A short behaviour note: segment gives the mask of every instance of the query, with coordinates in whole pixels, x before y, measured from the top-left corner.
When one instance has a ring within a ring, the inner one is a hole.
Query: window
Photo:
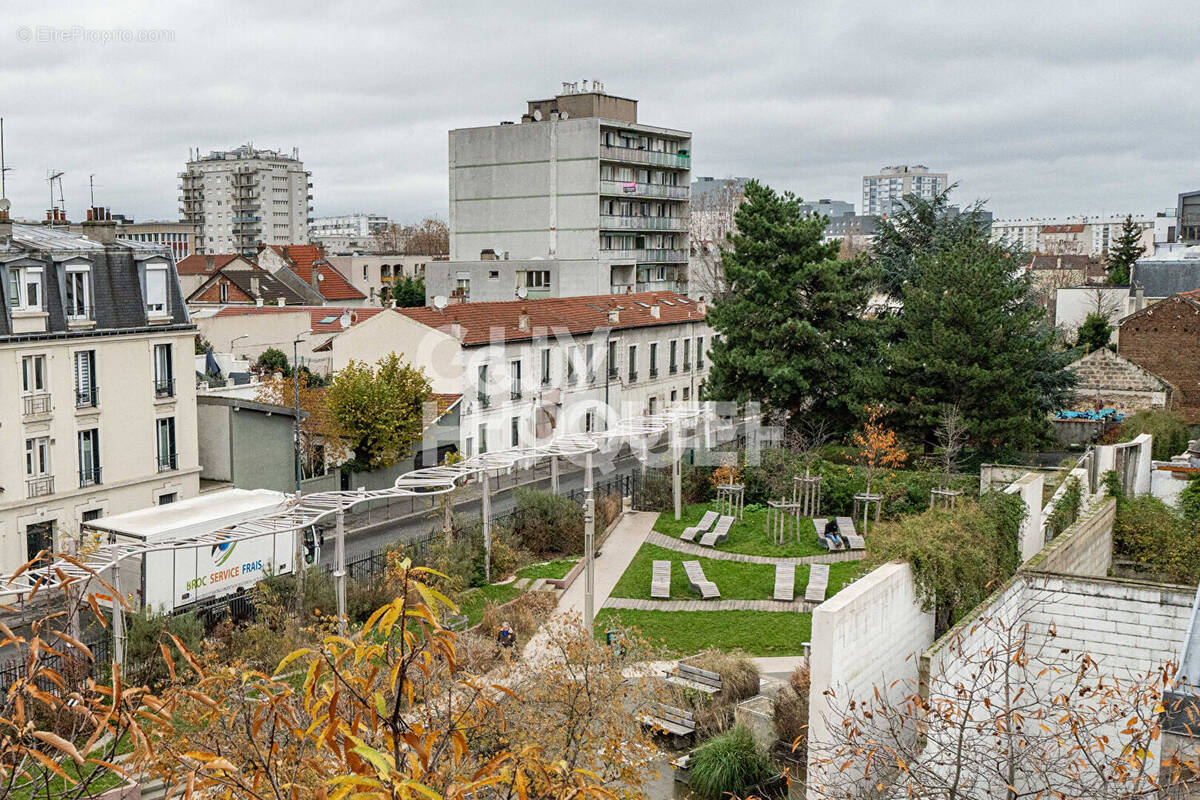
[[[85,320],[91,318],[90,286],[90,268],[84,264],[83,266],[68,266],[65,280],[67,317],[71,320]]]
[[[520,417],[512,417],[510,421],[511,431],[511,446],[515,448],[520,445],[520,437],[519,433],[520,429]]]
[[[595,430],[595,410],[588,410],[585,414],[585,418],[584,422],[585,428],[585,432],[589,433]]]
[[[489,270],[489,280],[499,280],[499,270]]]
[[[9,305],[13,310],[24,311],[42,311],[42,267],[37,267],[9,268]]]
[[[154,376],[155,396],[159,398],[174,397],[174,391],[172,345],[168,344],[155,344],[154,349]]]
[[[75,380],[76,408],[96,407],[98,401],[95,371],[95,350],[90,350],[75,352]]]
[[[33,355],[22,357],[22,370],[23,390],[25,394],[41,393],[46,391],[47,382],[45,368],[45,355]]]
[[[648,401],[648,411],[650,415],[655,415],[657,410],[657,397],[650,397]]]
[[[683,369],[686,371],[690,369],[690,346],[691,344],[690,339],[683,339]]]
[[[146,302],[147,310],[150,315],[166,315],[168,311],[167,290],[167,269],[161,265],[149,265],[146,270],[145,276],[146,292]]]
[[[177,469],[177,459],[175,433],[175,421],[173,417],[159,418],[156,423],[157,427],[157,456],[158,472]]]
[[[631,383],[637,381],[637,348],[635,344],[628,347],[628,360],[627,369],[628,381]]]
[[[478,434],[477,436],[479,444],[479,455],[488,452],[487,433],[487,427],[486,423],[480,423],[478,426]]]
[[[482,407],[486,408],[489,404],[488,381],[488,372],[487,365],[482,365],[478,367],[477,376],[477,397],[478,401]]]
[[[550,367],[551,361],[551,351],[548,347],[541,350],[541,384],[545,386],[549,385],[551,381],[551,371]]]
[[[363,280],[369,280],[368,269],[369,269],[367,264],[362,265],[362,276]]]
[[[567,383],[574,384],[577,379],[578,347],[571,347],[568,351],[567,376]]]
[[[550,270],[526,270],[521,273],[519,285],[532,289],[546,290],[550,288]]]
[[[677,360],[677,347],[678,343],[675,339],[670,342],[669,355],[669,370],[672,374],[676,373],[678,369]]]
[[[695,346],[696,356],[696,363],[697,369],[704,369],[704,337],[697,337]]]
[[[26,462],[26,476],[31,478],[35,477],[46,476],[50,474],[50,446],[48,437],[36,437],[27,439],[25,444]]]
[[[677,390],[670,390],[670,403],[673,404],[677,401]]]
[[[88,522],[100,519],[103,515],[103,509],[91,509],[83,511],[81,518],[81,522]]]
[[[690,398],[690,387],[684,387],[682,391],[683,395],[683,400],[687,402]]]
[[[586,373],[588,382],[594,382],[596,378],[595,373],[595,346],[592,342],[586,345]]]
[[[226,282],[222,281],[219,285],[219,301],[223,303],[227,303],[229,298],[228,285]]]
[[[165,493],[159,496],[158,501],[158,505],[167,505],[176,502],[177,498],[177,492],[171,492],[169,493]]]
[[[474,454],[474,437],[467,437],[465,440],[464,456],[468,458],[472,457]]]
[[[607,363],[607,375],[610,380],[614,380],[618,378],[617,347],[617,343],[615,339],[608,342]]]
[[[513,360],[510,364],[511,388],[511,399],[516,400],[520,399],[522,395],[522,385],[521,360]]]
[[[658,373],[657,362],[658,343],[656,342],[650,344],[649,364],[649,376],[651,379],[656,378]]]
[[[98,429],[89,429],[78,432],[79,484],[80,488],[101,483],[101,474]]]

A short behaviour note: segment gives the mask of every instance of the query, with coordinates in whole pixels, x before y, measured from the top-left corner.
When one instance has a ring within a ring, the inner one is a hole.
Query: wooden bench
[[[672,562],[665,560],[653,560],[652,577],[650,593],[652,598],[669,599],[670,595],[671,571]]]
[[[819,603],[824,601],[826,596],[830,567],[826,564],[811,564],[809,578],[805,592],[805,600]]]
[[[644,714],[639,717],[639,722],[656,730],[680,737],[688,736],[694,733],[696,729],[694,716],[691,712],[661,703],[656,706],[654,712]]]
[[[677,664],[672,673],[667,677],[667,681],[673,684],[711,694],[715,694],[722,690],[723,684],[720,674],[682,663]]]
[[[690,587],[701,594],[702,599],[720,598],[720,593],[716,584],[707,579],[698,560],[682,562],[687,575]]]
[[[795,565],[788,563],[778,563],[775,569],[775,581],[773,598],[778,601],[785,601],[790,602],[794,600]]]
[[[686,753],[670,761],[673,771],[673,777],[675,781],[686,785],[690,785],[690,770],[692,757],[692,753]]]
[[[681,539],[688,541],[695,541],[697,535],[707,533],[714,523],[718,520],[719,516],[716,511],[706,511],[698,524],[684,529],[680,536]]]
[[[727,540],[730,529],[735,520],[733,516],[721,516],[712,530],[704,534],[701,538],[699,544],[710,547]]]
[[[443,627],[448,630],[458,632],[467,631],[469,620],[466,615],[456,614],[445,614],[443,621]]]
[[[848,549],[865,549],[865,541],[862,536],[859,536],[855,530],[852,519],[848,517],[837,517],[836,520],[840,534],[847,542],[849,546]]]

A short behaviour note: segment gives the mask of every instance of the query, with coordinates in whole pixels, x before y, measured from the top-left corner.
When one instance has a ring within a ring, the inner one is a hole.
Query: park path
[[[716,611],[749,610],[772,612],[811,612],[818,604],[800,599],[792,602],[769,600],[664,600],[629,598],[608,598],[604,605],[606,608],[659,611]]]
[[[862,559],[866,553],[862,551],[842,551],[803,557],[771,557],[727,552],[705,547],[657,532],[652,530],[644,539],[648,543],[685,554],[701,557],[745,563],[772,565],[781,563],[788,564],[828,564]]]
[[[649,534],[658,516],[658,512],[643,512],[631,511],[625,513],[605,541],[600,554],[595,560],[594,566],[595,570],[594,582],[595,594],[593,607],[596,612],[603,608],[610,594]],[[559,598],[555,615],[574,614],[582,618],[584,607],[584,592],[586,581],[581,573]],[[524,659],[535,659],[544,655],[544,634],[540,631],[529,640],[523,652]]]

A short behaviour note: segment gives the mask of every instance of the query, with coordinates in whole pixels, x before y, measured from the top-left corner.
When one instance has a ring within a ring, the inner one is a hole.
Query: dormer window
[[[90,265],[86,263],[71,264],[66,267],[65,294],[65,302],[68,319],[74,321],[91,319],[92,315],[90,276]]]
[[[43,271],[41,267],[9,267],[9,305],[12,310],[19,311],[39,312],[43,310],[42,275]]]
[[[167,269],[166,264],[148,264],[145,273],[146,303],[147,311],[150,316],[166,316],[168,312]]]

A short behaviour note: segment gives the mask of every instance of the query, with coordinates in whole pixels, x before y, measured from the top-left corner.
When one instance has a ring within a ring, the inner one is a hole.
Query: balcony
[[[637,249],[610,249],[601,251],[601,257],[610,261],[635,261],[641,263],[686,263],[688,259],[687,250]]]
[[[68,310],[67,317],[68,323],[83,323],[95,321],[95,311],[93,307],[87,307],[80,309]]]
[[[684,218],[637,215],[625,216],[600,214],[600,229],[605,230],[669,231],[677,231],[681,232],[687,230],[687,222]]]
[[[76,409],[93,408],[98,406],[98,386],[89,386],[76,389]]]
[[[27,395],[23,397],[23,416],[32,416],[48,414],[52,412],[53,404],[49,393]]]
[[[513,389],[510,393],[510,398],[513,402],[521,399],[523,395],[522,391],[519,389]]]
[[[678,200],[688,200],[690,195],[689,187],[642,183],[627,181],[601,180],[600,185],[600,193],[604,195],[660,198]]]
[[[687,372],[691,370],[691,365],[689,361],[685,360],[682,364],[682,371]]]
[[[657,367],[652,366],[649,370],[649,378],[654,379],[658,377],[659,371]]]
[[[103,472],[100,467],[89,468],[81,469],[79,473],[79,487],[84,488],[89,486],[98,485],[102,483],[101,477]]]
[[[614,367],[610,367],[608,370],[608,380],[618,380],[619,376],[618,368]]]
[[[177,452],[171,452],[169,453],[159,453],[157,460],[158,471],[163,472],[177,469]]]
[[[627,383],[635,383],[638,378],[638,374],[635,370],[630,370],[627,376]]]
[[[167,398],[174,397],[175,393],[175,383],[173,378],[157,379],[154,382],[155,398]]]
[[[480,391],[477,395],[477,401],[480,407],[487,409],[490,405],[490,396],[486,393]]]
[[[54,493],[54,476],[47,475],[27,478],[26,482],[27,492],[27,499],[31,499],[51,495]]]
[[[675,375],[678,371],[678,365],[675,363],[671,363],[669,370],[670,374]]]
[[[602,145],[600,149],[600,158],[604,160],[653,165],[681,169],[690,169],[690,157],[686,155],[681,155],[631,148]]]

